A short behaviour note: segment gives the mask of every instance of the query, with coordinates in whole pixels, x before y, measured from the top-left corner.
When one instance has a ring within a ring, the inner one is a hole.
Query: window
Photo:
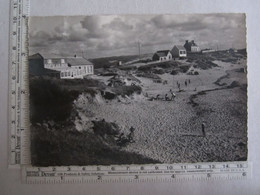
[[[65,63],[65,59],[61,59],[61,63]]]
[[[52,61],[53,60],[49,59],[48,58],[47,63],[51,64],[49,63],[52,63]]]

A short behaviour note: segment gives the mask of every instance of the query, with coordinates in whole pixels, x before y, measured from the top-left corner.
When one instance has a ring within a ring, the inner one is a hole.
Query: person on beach
[[[166,92],[165,97],[165,101],[168,101],[169,100],[168,95]]]
[[[187,88],[187,81],[185,79],[185,85]]]
[[[132,143],[135,141],[133,140],[134,134],[134,130],[135,130],[131,125],[130,132],[127,137],[129,142]]]
[[[157,100],[161,99],[160,98],[160,94],[157,94],[156,99]]]
[[[188,80],[189,84],[191,83],[190,79]]]
[[[171,100],[174,100],[176,96],[172,91],[170,88],[171,98]]]
[[[202,126],[202,131],[203,137],[206,137],[205,128],[205,123],[203,121]]]

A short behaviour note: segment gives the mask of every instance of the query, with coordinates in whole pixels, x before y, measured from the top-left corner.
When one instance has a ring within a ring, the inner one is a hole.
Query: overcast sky
[[[194,40],[202,48],[225,49],[233,47],[238,48],[246,48],[246,39],[245,14],[191,14],[189,15],[114,15],[92,16],[67,16],[31,17],[29,27],[29,46],[30,54],[38,53],[65,55],[73,56],[75,54],[80,55],[83,51],[85,57],[91,58],[120,55],[129,55],[138,54],[138,41],[142,43],[141,53],[153,53],[157,50],[171,49],[175,45],[184,45],[185,40]]]

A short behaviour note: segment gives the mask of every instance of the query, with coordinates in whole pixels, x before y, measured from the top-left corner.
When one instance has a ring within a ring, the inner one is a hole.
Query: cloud
[[[30,25],[29,31],[30,43],[30,47],[36,49],[42,48],[47,50],[56,50],[68,53],[77,51],[85,51],[92,55],[102,55],[106,56],[113,55],[124,55],[137,52],[137,43],[139,40],[142,44],[142,51],[148,53],[153,52],[157,49],[171,49],[174,44],[184,44],[184,40],[194,40],[202,47],[212,47],[217,44],[226,48],[233,46],[236,47],[245,47],[246,44],[245,35],[246,30],[245,25],[245,16],[242,14],[187,14],[185,15],[120,15],[98,16],[74,17],[46,17],[39,20],[33,19]]]
[[[121,18],[118,17],[114,19],[111,23],[103,25],[103,27],[111,29],[115,31],[126,31],[131,30],[133,29],[133,25],[130,25],[123,21]]]

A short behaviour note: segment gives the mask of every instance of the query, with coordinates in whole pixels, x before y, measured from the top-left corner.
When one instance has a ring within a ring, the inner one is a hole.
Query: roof
[[[180,45],[176,45],[174,46],[178,48],[176,49],[182,50],[186,50],[184,46]]]
[[[93,65],[91,62],[84,58],[67,58],[66,60],[68,64],[72,65],[70,66],[85,65]]]
[[[35,53],[35,54],[29,56],[29,60],[36,59],[42,59],[43,58],[39,53]]]
[[[52,53],[47,53],[49,54],[45,53],[41,53],[40,55],[45,59],[56,59],[67,58],[64,56]]]
[[[47,53],[36,53],[28,57],[31,59],[40,58],[38,57],[43,58],[46,60],[47,59],[60,59],[75,58],[72,56],[67,56],[63,54]]]
[[[187,42],[184,44],[188,44],[190,46],[197,46],[197,45],[194,41],[195,40],[193,40],[189,42],[185,41]]]
[[[162,51],[157,51],[156,54],[161,57],[167,56],[170,51],[171,50],[160,50]]]

